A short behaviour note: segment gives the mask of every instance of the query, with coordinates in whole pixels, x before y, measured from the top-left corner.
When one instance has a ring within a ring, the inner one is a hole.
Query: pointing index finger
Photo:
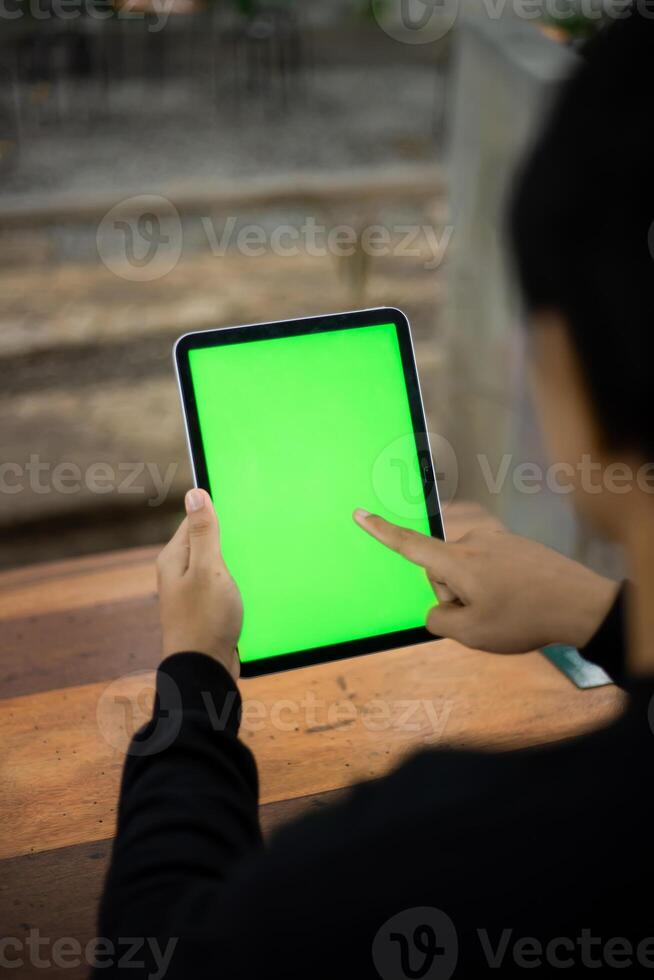
[[[444,573],[447,565],[447,545],[440,540],[392,523],[379,516],[370,514],[366,511],[359,509],[354,512],[354,519],[361,527],[382,544],[416,564],[428,569],[431,573],[440,572]]]

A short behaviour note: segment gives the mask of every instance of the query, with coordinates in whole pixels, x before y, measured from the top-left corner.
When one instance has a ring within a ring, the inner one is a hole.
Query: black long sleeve
[[[258,816],[258,777],[252,753],[237,738],[241,705],[240,694],[226,669],[208,657],[195,653],[181,653],[168,658],[160,665],[157,680],[157,696],[153,719],[132,742],[124,769],[113,855],[103,903],[102,922],[107,934],[116,935],[124,925],[124,910],[153,890],[157,896],[157,908],[142,903],[139,923],[144,931],[168,928],[160,910],[175,908],[175,916],[193,913],[183,905],[188,898],[191,905],[206,886],[226,877],[232,864],[262,844]],[[112,895],[120,895],[120,902],[110,901]],[[194,886],[186,892],[183,883]]]
[[[586,928],[606,941],[619,935],[635,942],[652,933],[648,906],[639,899],[638,884],[648,885],[652,862],[649,845],[654,804],[650,777],[654,745],[646,714],[654,688],[651,678],[630,685],[629,709],[612,724],[592,734],[541,748],[503,753],[432,750],[420,752],[388,777],[357,787],[342,804],[316,812],[285,828],[264,849],[257,820],[257,778],[253,757],[237,738],[240,697],[224,668],[202,655],[185,652],[162,662],[158,676],[159,702],[152,722],[134,743],[125,766],[114,852],[101,907],[99,933],[120,950],[121,936],[147,939],[136,958],[146,964],[139,973],[132,967],[123,975],[176,978],[303,977],[380,977],[380,952],[399,956],[399,944],[387,937],[383,923],[401,912],[418,926],[423,906],[438,910],[443,948],[457,956],[456,976],[479,976],[493,951],[504,958],[491,975],[507,975],[516,967],[514,943],[527,936],[544,943],[553,937],[571,937],[574,952],[559,950],[558,956],[574,956],[575,976],[584,950],[577,941]],[[602,646],[601,633],[592,641],[595,660],[608,665],[614,655]],[[539,974],[561,975],[547,956]],[[97,978],[121,974],[114,959],[114,969],[98,969]],[[615,620],[605,623],[604,636],[614,636]],[[604,948],[594,947],[592,956],[605,956]],[[406,925],[408,944],[415,928]]]

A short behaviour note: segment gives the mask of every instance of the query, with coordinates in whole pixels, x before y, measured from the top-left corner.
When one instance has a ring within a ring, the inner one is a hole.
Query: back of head
[[[652,103],[654,75],[654,4],[639,1],[619,20],[602,30],[583,52],[578,70],[563,86],[542,133],[521,170],[510,209],[510,230],[517,272],[529,311],[554,310],[564,315],[608,449],[632,449],[644,458],[654,459],[654,426],[651,420],[650,334],[654,331],[654,113]]]

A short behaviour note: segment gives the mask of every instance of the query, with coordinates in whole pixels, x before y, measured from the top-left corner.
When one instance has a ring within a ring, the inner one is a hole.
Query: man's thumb
[[[189,566],[206,563],[216,559],[220,560],[220,544],[218,523],[212,501],[208,493],[202,489],[196,488],[188,491],[185,497],[185,507],[188,519],[189,543],[190,547]]]

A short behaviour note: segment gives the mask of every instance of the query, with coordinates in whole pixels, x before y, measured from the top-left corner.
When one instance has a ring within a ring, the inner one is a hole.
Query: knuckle
[[[469,542],[461,543],[459,545],[459,551],[460,555],[464,560],[469,561],[474,558],[477,552],[477,548]]]
[[[202,537],[209,533],[211,526],[208,520],[202,519],[192,523],[189,527],[189,535],[192,537]]]
[[[483,557],[483,549],[477,543],[461,542],[455,544],[457,559],[464,574],[474,573],[478,560]]]
[[[397,542],[398,546],[398,550],[400,554],[405,555],[409,547],[411,539],[411,535],[410,531],[404,528],[400,528],[398,532]]]
[[[457,546],[473,553],[486,542],[486,533],[483,529],[473,528],[467,532],[455,542]]]

